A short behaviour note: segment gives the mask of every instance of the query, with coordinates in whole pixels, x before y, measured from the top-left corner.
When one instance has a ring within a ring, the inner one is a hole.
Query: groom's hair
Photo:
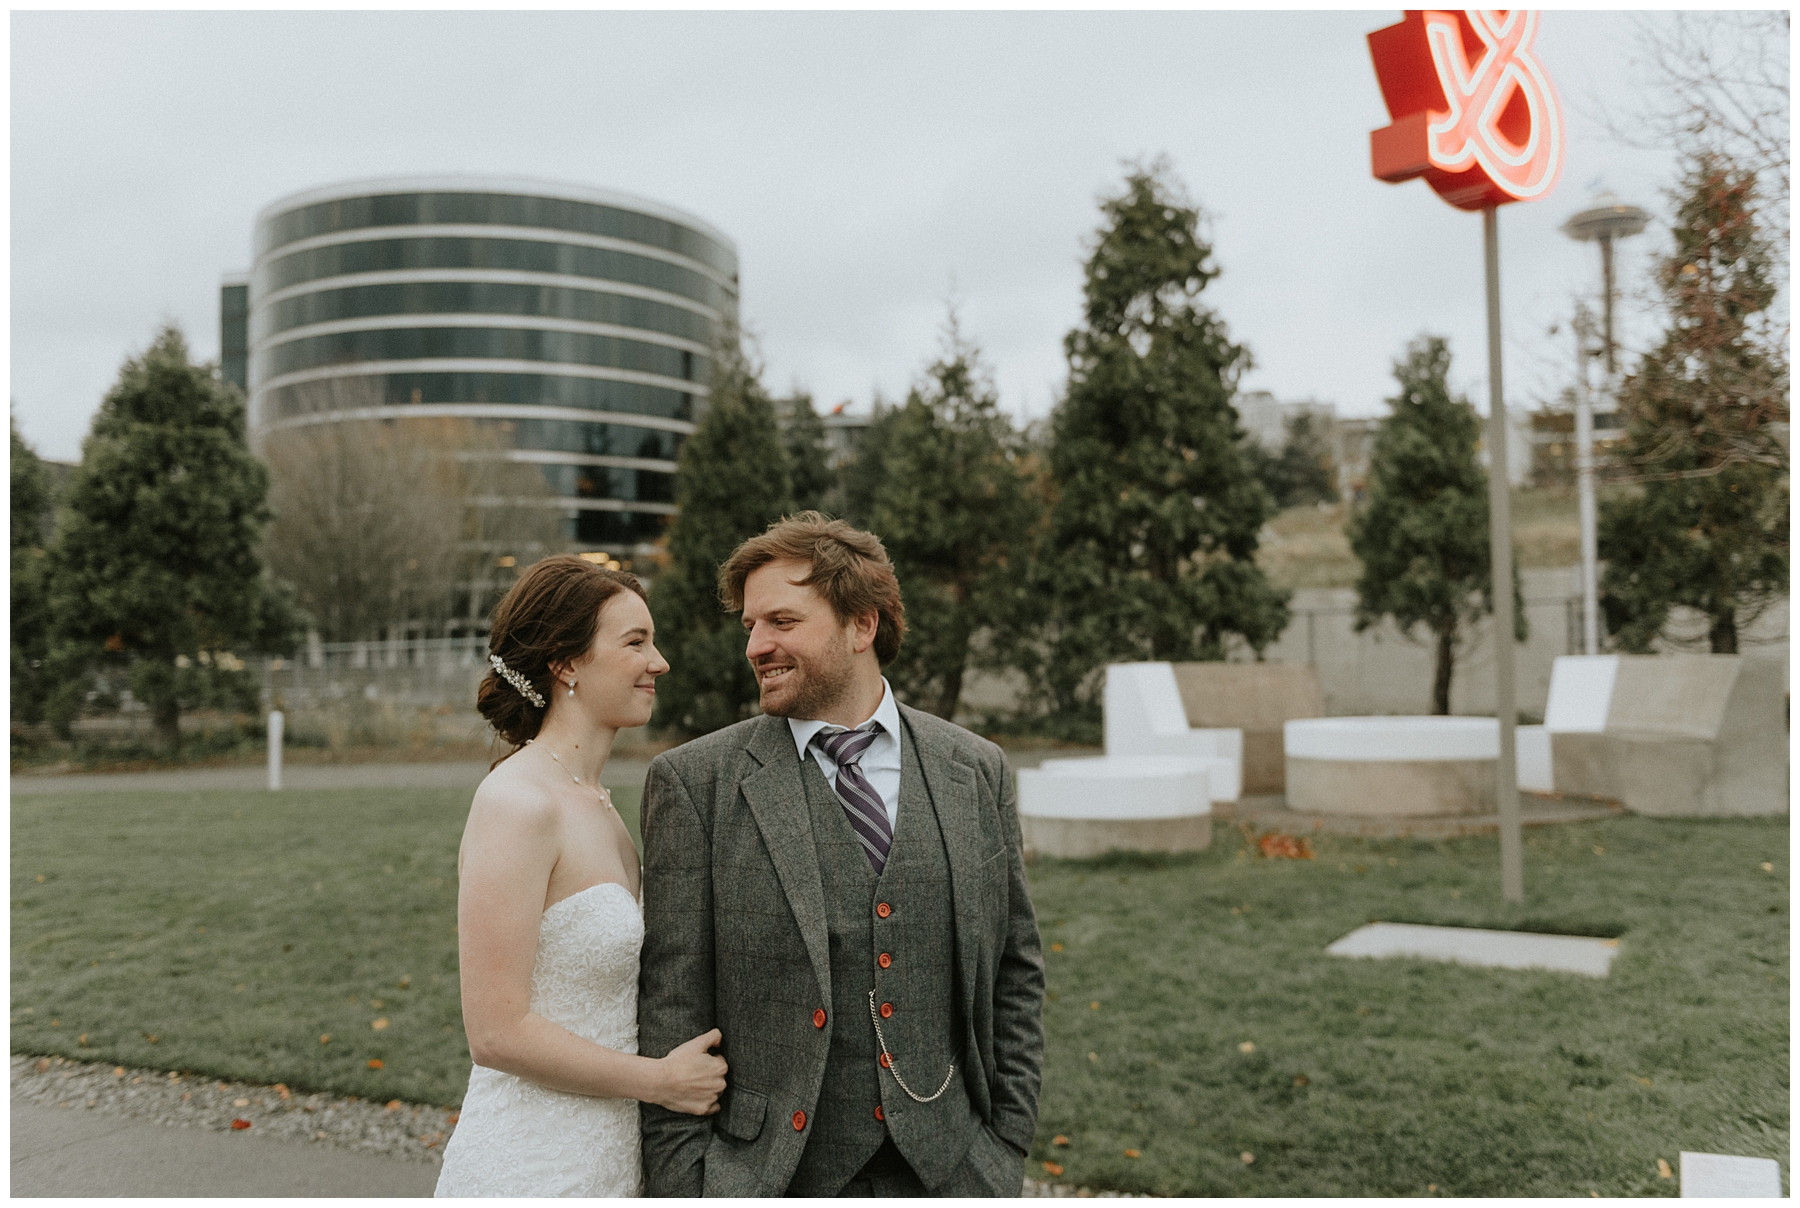
[[[897,578],[880,539],[839,519],[831,519],[816,511],[804,511],[771,524],[765,532],[742,542],[720,568],[718,578],[720,598],[725,608],[734,612],[743,610],[745,580],[758,568],[780,559],[808,562],[812,568],[800,585],[813,587],[829,603],[840,625],[872,611],[879,615],[874,647],[878,662],[885,666],[897,656],[906,630],[903,605]]]

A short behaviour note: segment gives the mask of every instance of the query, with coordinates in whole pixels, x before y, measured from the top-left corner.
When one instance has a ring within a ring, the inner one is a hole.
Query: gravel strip
[[[300,1095],[284,1087],[221,1081],[193,1074],[14,1054],[11,1063],[12,1095],[39,1106],[102,1111],[169,1125],[224,1131],[248,1127],[256,1135],[282,1140],[313,1143],[437,1165],[456,1118],[455,1111],[394,1101],[385,1104],[325,1094]]]
[[[225,1131],[248,1126],[256,1135],[280,1140],[312,1143],[439,1165],[444,1144],[453,1132],[457,1112],[393,1100],[385,1104],[323,1093],[300,1095],[278,1086],[221,1081],[193,1074],[14,1054],[11,1061],[11,1094],[37,1106],[107,1112],[167,1125]],[[1023,1197],[1078,1198],[1143,1198],[1116,1191],[1098,1191],[1025,1178]]]

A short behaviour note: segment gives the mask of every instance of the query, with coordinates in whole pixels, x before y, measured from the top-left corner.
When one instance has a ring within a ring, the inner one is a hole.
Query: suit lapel
[[[944,842],[950,870],[957,954],[966,994],[972,991],[976,975],[982,907],[978,865],[985,846],[978,824],[979,801],[974,770],[952,758],[950,750],[922,736],[921,727],[913,723],[917,712],[904,705],[899,706]],[[902,787],[903,809],[906,801],[904,776]]]
[[[822,883],[815,843],[801,781],[801,768],[791,732],[785,719],[770,716],[756,727],[745,753],[760,766],[740,780],[740,788],[772,860],[811,961],[824,1000],[830,1001],[831,989],[829,947]]]

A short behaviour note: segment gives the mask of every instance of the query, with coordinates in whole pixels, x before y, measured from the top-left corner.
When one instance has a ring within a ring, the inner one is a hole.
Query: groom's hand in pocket
[[[722,1034],[716,1028],[675,1048],[659,1061],[662,1083],[661,1094],[652,1101],[670,1110],[700,1116],[715,1114],[719,1109],[718,1098],[726,1086],[727,1063],[725,1059],[707,1051],[721,1043]]]

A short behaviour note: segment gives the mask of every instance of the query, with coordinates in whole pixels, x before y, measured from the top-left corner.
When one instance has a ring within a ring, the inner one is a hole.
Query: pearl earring
[[[576,681],[572,680],[568,682],[568,694],[571,698],[575,693]]]

